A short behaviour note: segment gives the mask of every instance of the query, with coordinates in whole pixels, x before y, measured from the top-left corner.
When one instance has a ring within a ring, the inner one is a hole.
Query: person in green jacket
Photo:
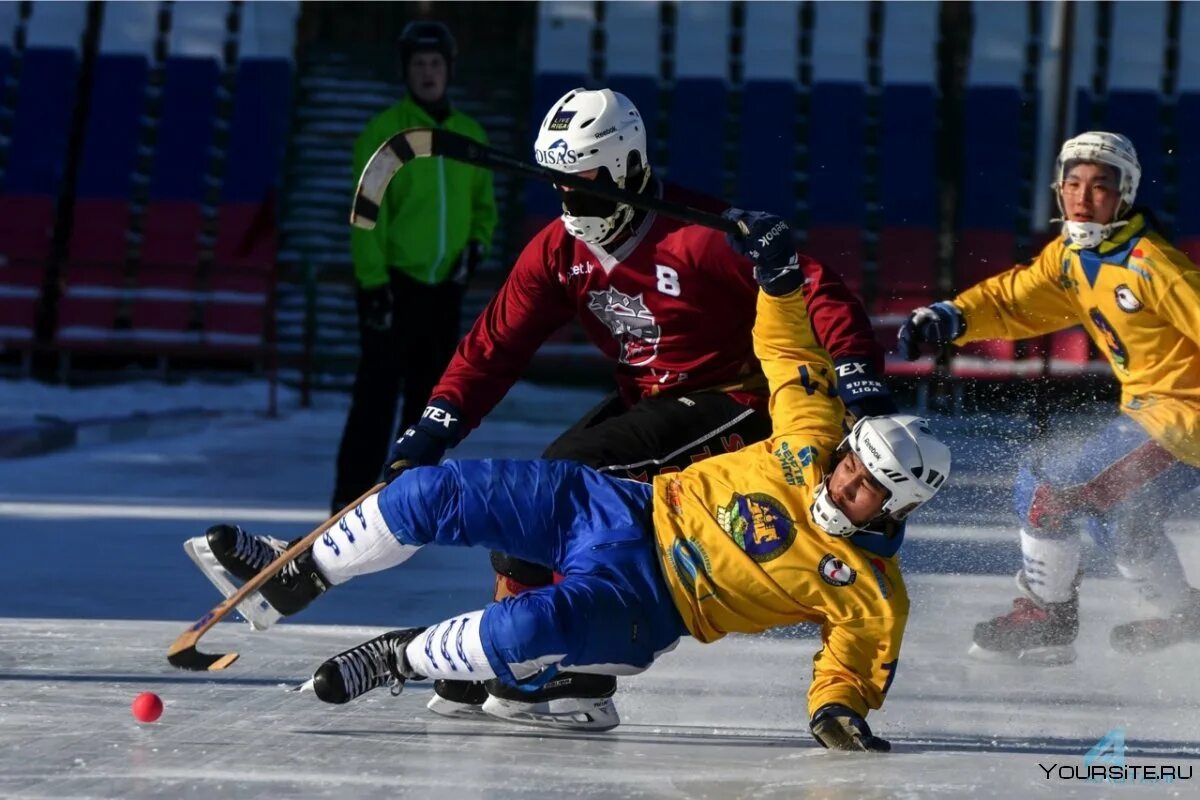
[[[438,157],[414,161],[397,174],[386,192],[376,227],[370,231],[354,228],[350,237],[356,277],[361,357],[354,384],[352,402],[339,449],[332,509],[339,510],[377,481],[389,444],[397,438],[396,409],[402,383],[404,396],[399,432],[417,421],[433,388],[453,354],[459,338],[461,306],[466,284],[488,249],[497,219],[491,172]],[[404,128],[441,127],[486,143],[487,138],[480,124],[451,106],[446,91],[455,66],[456,46],[449,29],[440,22],[421,20],[407,24],[398,41],[401,76],[409,89],[405,98],[373,118],[354,145],[353,169],[355,184],[371,154],[388,138]]]

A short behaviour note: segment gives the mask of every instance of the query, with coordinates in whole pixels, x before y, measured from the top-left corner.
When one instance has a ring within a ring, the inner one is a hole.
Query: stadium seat
[[[65,272],[62,284],[62,294],[57,303],[56,342],[74,347],[105,347],[116,338],[116,321],[126,290],[126,284],[123,267],[114,265],[75,265]]]
[[[37,308],[44,278],[42,267],[37,265],[0,264],[0,343],[25,343],[34,340]]]

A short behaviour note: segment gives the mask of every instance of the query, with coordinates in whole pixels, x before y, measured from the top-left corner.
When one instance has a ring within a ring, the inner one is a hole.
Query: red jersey
[[[519,378],[540,345],[573,317],[578,317],[588,338],[616,365],[616,379],[621,398],[629,404],[662,391],[674,394],[742,384],[754,377],[762,390],[734,394],[739,400],[766,409],[767,387],[753,349],[751,336],[758,292],[751,260],[732,251],[722,232],[648,212],[631,236],[611,253],[570,236],[559,219],[546,226],[525,247],[508,278],[463,339],[431,397],[444,399],[460,410],[464,433],[477,426]],[[866,310],[835,273],[802,253],[799,260],[807,279],[803,287],[814,332],[833,358],[865,359],[882,374],[884,354],[874,338]],[[720,201],[665,184],[663,198],[719,214],[728,206]]]

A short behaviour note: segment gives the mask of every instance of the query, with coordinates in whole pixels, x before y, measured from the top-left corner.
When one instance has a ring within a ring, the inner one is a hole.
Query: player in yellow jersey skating
[[[1070,663],[1075,657],[1073,642],[1077,634],[1080,540],[1073,519],[1084,516],[1091,536],[1113,556],[1120,571],[1164,616],[1117,626],[1110,636],[1113,647],[1124,652],[1142,652],[1200,636],[1200,593],[1189,585],[1175,548],[1165,534],[1163,521],[1177,499],[1200,483],[1200,271],[1153,228],[1147,212],[1133,206],[1142,171],[1132,143],[1119,133],[1087,132],[1065,142],[1057,159],[1054,189],[1062,215],[1063,235],[1047,245],[1029,266],[1018,266],[975,285],[949,301],[915,310],[899,332],[900,353],[909,360],[917,358],[920,343],[938,344],[1034,337],[1081,324],[1107,358],[1121,386],[1121,416],[1080,447],[1059,452],[1041,465],[1021,467],[1014,493],[1015,510],[1024,522],[1020,534],[1024,565],[1017,577],[1021,593],[1012,612],[975,626],[973,655],[1046,663]]]

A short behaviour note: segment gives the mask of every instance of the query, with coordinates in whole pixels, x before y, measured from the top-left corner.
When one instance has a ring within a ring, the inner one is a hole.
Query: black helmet
[[[413,20],[406,25],[397,41],[402,77],[406,72],[410,59],[415,53],[423,51],[432,51],[441,53],[447,62],[448,71],[452,71],[457,52],[455,40],[448,27],[442,22],[430,20]]]

